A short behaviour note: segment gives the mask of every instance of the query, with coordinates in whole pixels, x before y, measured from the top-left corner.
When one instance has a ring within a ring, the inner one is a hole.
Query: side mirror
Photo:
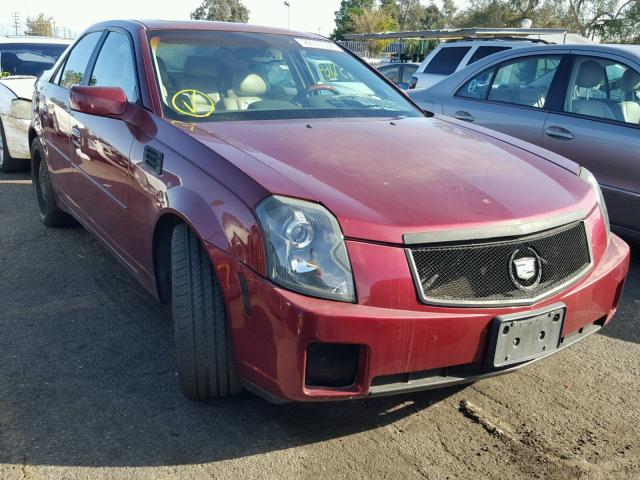
[[[72,110],[98,116],[118,116],[123,114],[128,103],[125,92],[119,87],[79,86],[73,86],[70,92],[70,107]]]

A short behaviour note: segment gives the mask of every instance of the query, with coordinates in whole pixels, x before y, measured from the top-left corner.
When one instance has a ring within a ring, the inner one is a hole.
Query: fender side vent
[[[148,166],[151,170],[157,174],[161,174],[163,170],[163,153],[158,151],[151,147],[145,145],[143,156],[144,164]]]

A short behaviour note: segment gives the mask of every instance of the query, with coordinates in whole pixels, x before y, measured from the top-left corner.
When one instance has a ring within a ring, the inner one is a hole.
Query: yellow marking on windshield
[[[193,89],[185,89],[176,93],[172,99],[172,107],[178,112],[184,115],[199,118],[207,117],[214,113],[215,109],[215,102],[210,96],[203,92]],[[198,100],[202,101],[198,105]]]

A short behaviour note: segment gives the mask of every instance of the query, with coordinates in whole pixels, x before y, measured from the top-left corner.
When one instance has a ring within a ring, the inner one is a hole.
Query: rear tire
[[[53,189],[46,160],[40,140],[37,138],[33,140],[31,147],[31,173],[37,211],[43,224],[48,227],[63,227],[73,225],[77,223],[73,217],[60,209],[58,206]]]
[[[221,286],[214,271],[211,261],[195,234],[184,224],[178,224],[173,230],[171,252],[172,302],[179,381],[184,395],[192,399],[224,397],[239,393],[242,389],[239,378],[236,372]]]
[[[0,171],[5,172],[10,172],[23,171],[28,168],[28,161],[23,160],[19,159],[15,159],[11,156],[7,145],[6,138],[2,122],[0,122]]]

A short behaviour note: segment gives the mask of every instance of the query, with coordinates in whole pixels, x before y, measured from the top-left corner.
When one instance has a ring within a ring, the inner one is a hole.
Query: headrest
[[[265,94],[268,90],[268,85],[262,77],[255,73],[250,73],[248,74],[235,75],[234,82],[233,88],[237,96],[260,96]]]
[[[640,74],[633,70],[629,68],[624,73],[621,79],[621,89],[624,91],[635,91],[640,90]]]
[[[218,69],[214,58],[209,56],[190,55],[186,57],[183,69],[185,75],[196,77],[218,77]]]
[[[519,81],[523,83],[529,83],[533,82],[536,78],[536,74],[538,69],[538,59],[533,59],[520,63],[516,75]]]
[[[593,60],[586,60],[581,65],[576,80],[576,86],[584,88],[594,88],[604,81],[604,68],[597,62]]]

